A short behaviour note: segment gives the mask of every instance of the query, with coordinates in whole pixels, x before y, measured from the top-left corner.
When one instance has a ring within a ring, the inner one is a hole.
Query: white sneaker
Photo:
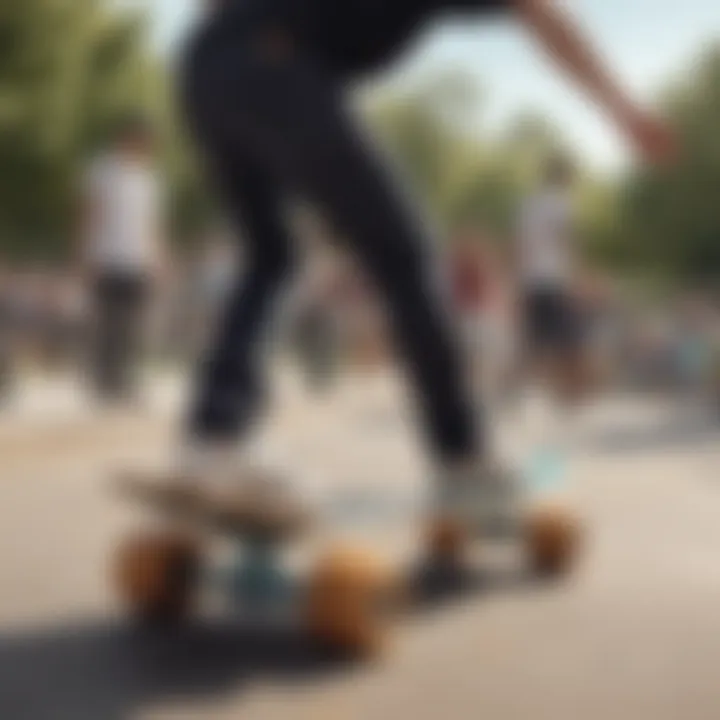
[[[195,442],[183,447],[178,455],[177,469],[174,475],[178,480],[178,484],[193,488],[195,492],[201,494],[219,507],[225,505],[241,510],[248,509],[253,511],[274,513],[282,510],[299,513],[308,504],[295,485],[291,484],[282,469],[271,467],[269,462],[252,461],[246,449],[234,443],[203,443]]]
[[[473,463],[442,472],[435,490],[432,511],[434,516],[459,522],[474,534],[501,534],[517,526],[522,510],[523,492],[519,475],[506,467],[491,463]]]

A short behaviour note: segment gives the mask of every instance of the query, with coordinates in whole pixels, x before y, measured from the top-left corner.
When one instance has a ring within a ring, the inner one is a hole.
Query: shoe
[[[202,497],[205,510],[218,521],[226,525],[247,528],[250,524],[266,528],[269,532],[282,534],[283,529],[297,526],[307,518],[309,510],[309,502],[302,497],[297,487],[289,482],[281,471],[250,462],[246,452],[234,444],[224,443],[220,444],[194,444],[184,449],[179,456],[179,466],[175,474],[177,491],[180,496]]]
[[[519,475],[506,466],[488,463],[478,463],[455,468],[448,472],[442,473],[437,483],[431,508],[433,518],[457,524],[471,534],[492,535],[503,534],[517,527],[521,518],[523,494]]]

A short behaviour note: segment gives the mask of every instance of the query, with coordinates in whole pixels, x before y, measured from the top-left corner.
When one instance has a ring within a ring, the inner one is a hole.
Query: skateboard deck
[[[158,478],[150,474],[132,473],[119,477],[115,488],[125,497],[160,512],[195,526],[199,529],[249,540],[260,540],[277,544],[294,539],[310,527],[312,518],[309,513],[301,509],[298,505],[271,497],[251,497],[249,493],[222,496],[203,491],[179,477]]]

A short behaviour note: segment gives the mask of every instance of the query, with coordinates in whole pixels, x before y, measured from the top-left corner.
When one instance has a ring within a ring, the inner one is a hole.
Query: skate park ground
[[[477,587],[449,601],[401,620],[388,655],[372,663],[347,663],[319,654],[287,629],[257,629],[222,616],[198,623],[170,636],[140,631],[126,622],[108,580],[108,556],[138,515],[108,490],[111,472],[129,463],[156,463],[166,458],[180,395],[176,381],[162,379],[142,406],[122,411],[103,411],[90,407],[70,381],[46,381],[27,387],[0,418],[0,719],[57,720],[280,718],[355,719],[375,718],[589,720],[612,717],[624,720],[714,720],[720,713],[720,612],[720,489],[717,484],[720,424],[708,411],[659,400],[619,394],[598,399],[574,426],[567,490],[587,528],[586,548],[575,575],[553,586],[519,582],[479,570]],[[266,432],[270,444],[282,449],[286,463],[320,484],[400,486],[422,482],[423,468],[412,433],[399,408],[405,407],[397,383],[390,377],[353,378],[324,399],[310,398],[290,375],[279,382]],[[522,458],[539,431],[507,418],[503,423],[501,443]]]

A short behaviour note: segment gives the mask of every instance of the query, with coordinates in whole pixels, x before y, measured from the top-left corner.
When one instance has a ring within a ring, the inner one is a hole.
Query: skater
[[[137,366],[141,355],[144,324],[150,297],[163,270],[163,229],[161,203],[161,184],[156,172],[154,138],[151,128],[144,119],[132,116],[119,125],[109,150],[91,164],[84,186],[81,249],[81,274],[89,286],[94,305],[93,376],[96,393],[102,400],[121,401],[134,399]]]
[[[648,161],[665,161],[672,151],[671,135],[663,124],[637,106],[623,93],[571,19],[552,0],[350,0],[340,3],[325,0],[215,1],[191,44],[184,64],[183,97],[189,123],[220,196],[245,236],[246,274],[230,295],[219,334],[201,368],[179,459],[183,477],[205,483],[226,478],[243,484],[241,441],[254,425],[264,401],[262,339],[282,291],[294,268],[294,248],[281,212],[284,190],[300,195],[320,208],[337,229],[371,281],[387,313],[398,351],[415,391],[419,415],[435,465],[433,514],[462,521],[509,496],[505,473],[493,462],[482,417],[476,416],[438,277],[423,230],[386,172],[385,167],[344,102],[344,91],[352,80],[375,71],[397,55],[420,27],[444,12],[461,12],[468,16],[506,12],[524,26],[558,63],[607,113]]]

